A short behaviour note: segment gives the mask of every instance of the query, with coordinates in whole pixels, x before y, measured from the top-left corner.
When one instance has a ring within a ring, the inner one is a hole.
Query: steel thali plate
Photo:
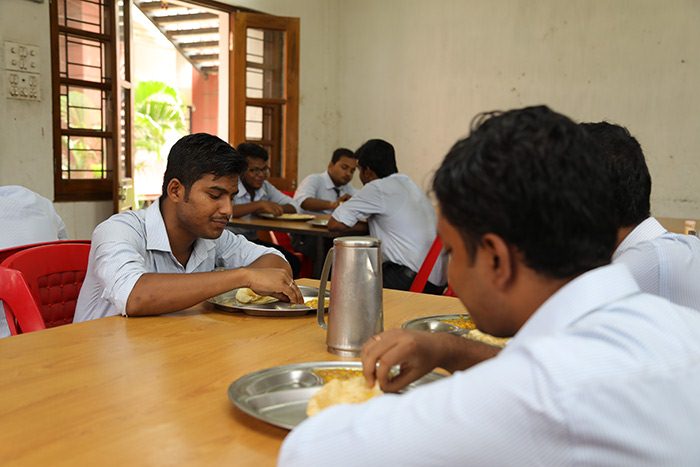
[[[315,219],[314,215],[307,214],[293,213],[285,213],[278,216],[268,213],[259,213],[258,216],[268,219],[272,219],[290,221],[307,221]]]
[[[255,316],[300,316],[317,309],[301,304],[292,304],[280,301],[264,304],[246,304],[238,302],[235,298],[236,294],[239,289],[234,289],[209,299],[208,302],[213,304],[218,308],[222,310],[231,312],[238,311]],[[299,287],[305,302],[318,298],[318,287],[300,286]],[[325,297],[330,298],[330,292],[326,291]]]
[[[275,367],[248,374],[234,381],[228,388],[228,399],[240,410],[251,416],[281,428],[292,429],[307,418],[306,409],[309,400],[321,387],[324,383],[322,375],[323,370],[349,370],[361,376],[362,366],[361,362],[336,362],[309,362]],[[441,379],[443,375],[433,372],[409,385],[407,390]]]
[[[401,327],[406,329],[419,330],[433,332],[445,332],[465,337],[465,338],[497,347],[503,348],[508,342],[508,338],[499,338],[482,332],[476,329],[470,315],[466,314],[451,314],[428,316],[415,319],[403,323]]]

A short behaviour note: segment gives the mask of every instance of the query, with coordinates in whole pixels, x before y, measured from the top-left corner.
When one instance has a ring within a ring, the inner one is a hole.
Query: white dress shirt
[[[250,203],[256,201],[269,201],[283,206],[289,204],[293,205],[297,213],[301,208],[297,206],[293,199],[279,190],[267,180],[264,181],[262,187],[256,190],[252,198],[239,176],[238,188],[238,192],[235,196],[233,201],[234,205],[241,205]],[[257,231],[254,229],[248,229],[237,227],[227,227],[227,229],[234,233],[245,236],[248,240],[255,240],[257,237]]]
[[[68,238],[64,222],[57,213],[51,201],[22,186],[0,186],[0,249],[24,245],[64,239]],[[10,335],[2,302],[0,302],[0,337],[5,337]]]
[[[307,198],[313,198],[331,202],[336,201],[340,196],[347,195],[353,196],[357,191],[350,183],[340,186],[336,186],[329,175],[327,171],[326,172],[310,175],[305,178],[298,187],[294,196],[294,201],[301,210],[301,205]],[[334,210],[328,209],[320,212],[325,214],[329,214]],[[302,210],[303,212],[312,214],[316,211]],[[334,190],[337,189],[338,193]]]
[[[468,466],[700,466],[700,395],[700,314],[656,296],[642,293],[623,264],[601,267],[577,277],[550,297],[534,314],[498,356],[452,376],[401,395],[383,395],[364,404],[334,406],[305,421],[288,436],[282,447],[279,466],[412,466],[423,465]]]
[[[244,267],[266,254],[282,255],[275,250],[254,244],[225,230],[217,240],[199,239],[195,242],[193,251],[186,265],[181,265],[172,252],[164,222],[159,207],[159,200],[146,209],[116,214],[97,226],[93,234],[87,273],[78,298],[74,323],[114,315],[125,315],[127,300],[137,280],[145,273],[188,273],[213,271],[217,267],[232,269]]]
[[[354,226],[359,221],[368,221],[370,235],[380,239],[384,260],[406,266],[415,272],[419,270],[437,234],[435,212],[428,198],[408,176],[398,173],[386,177],[377,179],[368,183],[351,198],[333,211],[332,218],[350,227]],[[432,284],[440,286],[446,284],[444,255],[440,255],[429,278]]]
[[[630,270],[642,291],[663,297],[677,304],[700,310],[700,239],[694,236],[670,233],[654,218],[650,217],[638,225],[621,243],[613,254],[613,262],[625,264]]]

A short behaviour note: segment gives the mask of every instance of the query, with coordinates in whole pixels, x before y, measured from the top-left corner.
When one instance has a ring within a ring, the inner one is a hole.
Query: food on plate
[[[482,332],[477,329],[474,329],[464,336],[467,338],[484,343],[490,345],[503,348],[509,340],[509,338],[501,338],[490,335]]]
[[[457,327],[461,329],[471,330],[476,329],[476,325],[469,315],[466,315],[455,318],[441,320],[444,322],[452,325]]]
[[[238,302],[242,304],[259,305],[276,302],[278,299],[274,297],[270,296],[263,296],[259,295],[249,288],[240,288],[236,293],[235,297]]]
[[[313,309],[317,309],[318,307],[318,298],[312,298],[310,299],[305,301],[304,304],[308,307],[312,308]],[[329,299],[327,296],[324,300],[324,308],[327,308],[329,305]]]
[[[314,374],[316,374],[324,383],[324,384],[329,382],[332,380],[345,380],[359,376],[362,376],[362,370],[358,368],[357,369],[345,368],[332,368],[324,369],[318,368],[313,370]]]
[[[374,397],[383,394],[377,383],[371,388],[367,387],[365,378],[361,375],[347,379],[332,379],[325,384],[321,389],[312,396],[308,403],[306,411],[308,416],[312,416],[330,406],[338,404],[359,403],[364,402]]]

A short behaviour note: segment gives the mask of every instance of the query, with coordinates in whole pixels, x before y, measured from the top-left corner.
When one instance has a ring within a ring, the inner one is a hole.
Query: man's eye
[[[221,196],[221,194],[215,194],[209,193],[209,195],[212,199],[216,200],[220,198]]]

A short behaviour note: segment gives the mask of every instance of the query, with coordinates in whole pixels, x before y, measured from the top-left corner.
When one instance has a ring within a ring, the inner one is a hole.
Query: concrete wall
[[[608,120],[628,126],[644,147],[653,178],[652,208],[656,215],[700,217],[700,91],[700,3],[696,0],[538,0],[435,0],[355,0],[339,2],[339,93],[340,131],[338,140],[355,146],[372,137],[383,137],[396,145],[400,168],[426,187],[430,174],[453,143],[468,132],[469,121],[477,112],[543,103],[578,120]]]

